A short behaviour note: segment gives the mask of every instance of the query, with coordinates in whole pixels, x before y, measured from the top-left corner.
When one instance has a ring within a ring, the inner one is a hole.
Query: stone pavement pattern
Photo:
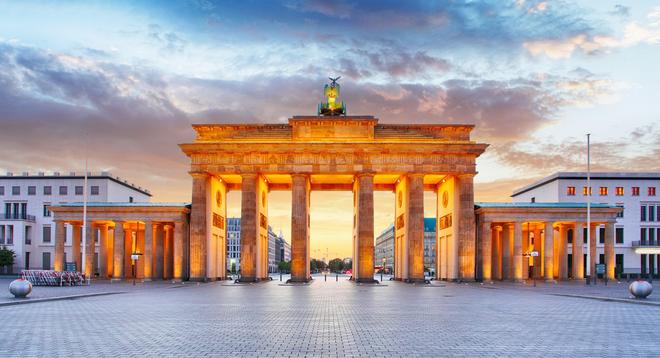
[[[409,356],[537,356],[588,357],[659,356],[660,352],[657,329],[660,325],[660,307],[553,296],[529,290],[503,287],[485,289],[477,285],[441,284],[435,281],[433,286],[388,282],[380,286],[358,286],[343,280],[336,282],[329,277],[328,283],[319,278],[307,286],[284,286],[278,281],[256,284],[231,286],[227,282],[169,287],[162,285],[118,295],[0,307],[0,357],[63,356],[279,356],[375,356],[386,357]]]

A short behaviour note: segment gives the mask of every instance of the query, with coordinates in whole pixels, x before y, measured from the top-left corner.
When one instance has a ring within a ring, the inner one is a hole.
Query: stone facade
[[[191,161],[190,173],[193,177],[193,193],[191,221],[191,251],[196,255],[190,259],[192,280],[214,279],[205,267],[203,250],[210,234],[199,227],[208,222],[210,213],[204,207],[209,197],[225,195],[230,190],[242,190],[241,242],[242,280],[253,281],[266,279],[262,261],[267,255],[267,246],[261,245],[268,222],[267,197],[270,190],[292,190],[292,282],[309,280],[310,239],[309,224],[309,199],[311,190],[345,190],[354,192],[353,272],[355,281],[372,282],[374,266],[373,192],[377,190],[393,191],[396,195],[396,279],[419,282],[424,279],[424,218],[423,191],[441,192],[440,186],[453,197],[451,209],[438,206],[438,218],[448,216],[456,219],[450,225],[457,234],[449,238],[452,242],[452,271],[448,278],[471,280],[475,278],[474,200],[472,178],[476,174],[475,160],[488,146],[470,140],[471,125],[403,125],[381,124],[372,116],[351,116],[328,118],[313,116],[297,116],[289,119],[288,124],[223,124],[193,125],[198,135],[194,142],[179,145]],[[224,185],[220,192],[203,191],[200,181],[216,180]],[[444,185],[450,179],[452,186]]]

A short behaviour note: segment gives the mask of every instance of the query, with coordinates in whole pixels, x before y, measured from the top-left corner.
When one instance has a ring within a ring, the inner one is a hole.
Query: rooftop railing
[[[632,241],[632,247],[660,247],[660,240],[639,240],[637,241]]]

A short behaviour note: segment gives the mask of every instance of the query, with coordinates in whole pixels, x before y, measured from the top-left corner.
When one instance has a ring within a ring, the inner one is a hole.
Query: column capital
[[[310,177],[310,174],[308,173],[292,173],[290,175],[292,179],[297,177],[298,178],[304,178],[306,179]]]
[[[460,179],[465,179],[472,178],[477,174],[475,173],[459,173],[459,174],[454,175]]]
[[[360,172],[353,175],[357,178],[364,177],[371,177],[375,176],[375,173],[371,172]]]

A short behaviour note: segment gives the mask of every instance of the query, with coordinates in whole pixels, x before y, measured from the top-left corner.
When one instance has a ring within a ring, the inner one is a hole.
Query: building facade
[[[375,258],[374,265],[380,266],[384,265],[387,272],[392,272],[394,268],[394,224],[391,224],[380,233],[376,239],[375,250]],[[425,271],[429,271],[433,275],[436,269],[436,218],[424,218],[424,263]]]
[[[4,210],[0,214],[0,245],[13,250],[17,256],[12,271],[17,272],[23,269],[52,269],[54,265],[55,226],[52,219],[51,206],[83,201],[84,174],[71,172],[66,174],[57,172],[32,174],[24,172],[20,174],[8,173],[0,177],[0,210]],[[149,202],[151,195],[149,191],[126,181],[107,172],[88,175],[88,202]],[[81,253],[72,249],[73,240],[80,236],[81,226],[72,225],[66,227],[65,255],[68,261],[77,263],[77,269],[80,270]]]
[[[233,273],[237,273],[241,267],[241,218],[227,218],[227,270]],[[290,257],[290,245],[284,239],[280,231],[279,237],[273,230],[272,227],[268,226],[268,272],[273,273],[278,271],[278,265],[282,257]]]
[[[512,197],[514,202],[586,203],[588,190],[591,192],[591,202],[595,203],[615,205],[623,208],[614,224],[615,236],[614,244],[616,269],[616,274],[658,274],[660,269],[660,246],[657,242],[660,238],[660,197],[655,193],[660,187],[660,173],[623,172],[617,173],[609,173],[597,172],[591,173],[591,188],[587,190],[587,172],[559,172],[514,191]],[[599,263],[605,263],[605,224],[596,227],[596,246]]]

